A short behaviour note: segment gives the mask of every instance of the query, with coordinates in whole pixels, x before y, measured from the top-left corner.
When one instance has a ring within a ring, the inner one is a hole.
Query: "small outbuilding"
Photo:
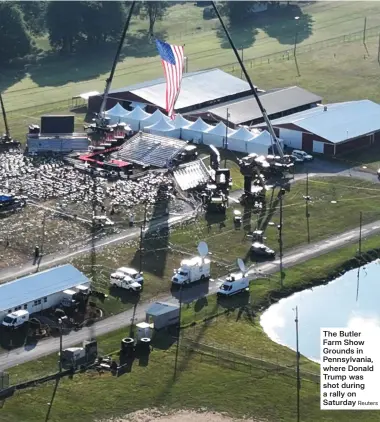
[[[380,141],[380,105],[369,100],[354,101],[322,105],[311,109],[273,120],[272,124],[278,137],[283,140],[285,145],[291,148],[298,149],[313,153],[318,153],[332,156],[352,150],[367,147]],[[255,127],[265,128],[265,124],[260,124]]]
[[[178,305],[162,302],[155,302],[147,309],[146,314],[146,323],[153,323],[154,329],[159,330],[179,323],[180,313],[180,308]]]

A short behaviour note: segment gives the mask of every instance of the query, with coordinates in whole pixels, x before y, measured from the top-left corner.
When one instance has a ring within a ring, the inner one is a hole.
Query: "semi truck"
[[[172,278],[172,283],[175,285],[183,285],[192,283],[198,281],[202,281],[210,277],[210,272],[211,262],[209,259],[200,257],[193,257],[195,258],[182,260],[180,268],[174,270],[174,274]]]

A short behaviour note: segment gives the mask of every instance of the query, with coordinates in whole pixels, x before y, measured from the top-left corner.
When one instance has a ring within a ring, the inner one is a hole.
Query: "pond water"
[[[295,350],[296,344],[295,307],[298,306],[299,334],[299,349],[301,354],[314,361],[319,362],[320,352],[320,328],[338,328],[342,327],[359,330],[370,329],[374,333],[380,333],[380,260],[376,260],[358,269],[351,270],[328,284],[300,292],[281,300],[269,308],[261,317],[261,325],[269,337],[274,341]]]

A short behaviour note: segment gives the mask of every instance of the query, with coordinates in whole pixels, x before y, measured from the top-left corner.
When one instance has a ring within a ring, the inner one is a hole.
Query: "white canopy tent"
[[[223,148],[226,137],[227,126],[222,122],[220,122],[215,126],[213,127],[209,130],[203,135],[203,143],[207,145],[213,145],[216,147]],[[236,131],[228,127],[228,132],[227,136],[231,136]]]
[[[130,112],[122,107],[118,102],[115,106],[105,112],[105,116],[109,118],[110,120],[110,124],[115,124],[121,122],[125,122],[125,118],[130,114]]]
[[[158,122],[163,119],[164,120],[169,122],[170,120],[171,119],[164,114],[158,109],[156,111],[147,118],[142,121],[140,126],[140,130],[150,126],[152,126]]]
[[[182,129],[182,139],[190,141],[191,140],[192,140],[196,143],[202,143],[204,134],[213,127],[206,123],[200,118],[198,118],[195,122],[191,124],[187,127]]]
[[[175,127],[166,120],[163,118],[154,124],[145,128],[144,131],[151,134],[176,138],[179,138],[180,133],[180,129],[175,128]]]
[[[132,101],[129,105],[129,107],[133,109],[137,107],[140,107],[144,111],[147,106],[148,105],[140,102],[136,102]]]
[[[182,133],[184,129],[185,129],[193,123],[193,122],[190,121],[184,118],[182,115],[178,114],[174,117],[176,118],[170,122],[176,129],[179,129],[180,133],[179,138],[182,139]]]
[[[147,113],[139,107],[138,106],[132,110],[124,120],[124,121],[130,125],[133,131],[139,131],[141,127],[141,122],[151,116],[151,114]]]
[[[247,148],[246,153],[256,153],[260,155],[265,155],[273,153],[271,149],[272,145],[271,134],[266,130],[261,131],[254,129],[251,131],[254,137],[250,140],[245,143]]]
[[[247,142],[249,142],[254,136],[249,130],[243,127],[240,127],[237,131],[228,136],[228,149],[232,151],[243,152],[243,153],[247,152]]]

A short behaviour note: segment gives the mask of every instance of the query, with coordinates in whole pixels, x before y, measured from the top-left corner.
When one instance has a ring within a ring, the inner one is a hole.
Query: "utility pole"
[[[366,33],[367,21],[367,17],[365,17],[364,20],[363,38],[363,44],[367,43],[366,42]]]
[[[299,342],[298,321],[298,307],[295,308],[296,316],[295,320],[296,326],[296,364],[297,384],[297,422],[301,421],[300,420],[300,391],[301,387],[300,376],[300,361]]]
[[[359,229],[359,254],[361,257],[362,249],[362,212],[360,212],[360,216]]]
[[[379,34],[378,49],[378,62],[380,65],[380,32]]]
[[[307,237],[309,245],[310,243],[310,233],[309,216],[310,218],[309,211],[309,207],[308,209],[310,199],[309,194],[309,181],[308,170],[306,173],[306,188],[305,203],[306,213],[307,231]]]
[[[244,50],[242,46],[241,48],[241,55],[242,61],[244,64]],[[241,80],[243,77],[243,72],[241,68]]]
[[[283,189],[282,187],[279,194],[280,206],[280,222],[278,226],[279,235],[279,239],[280,259],[280,275],[281,287],[283,287],[283,263],[282,259],[283,253],[282,229],[283,223],[283,204],[282,199],[283,193]]]
[[[140,229],[140,235],[139,252],[139,271],[141,274],[142,270],[142,266],[143,250],[143,227],[141,224]]]
[[[42,226],[42,234],[41,243],[41,247],[40,252],[42,256],[43,253],[44,243],[45,237],[45,233],[46,215],[46,210],[44,210]]]
[[[62,372],[62,350],[63,346],[62,345],[62,324],[63,322],[61,318],[58,319],[59,326],[60,342],[59,346],[60,350],[59,363],[59,372]]]

